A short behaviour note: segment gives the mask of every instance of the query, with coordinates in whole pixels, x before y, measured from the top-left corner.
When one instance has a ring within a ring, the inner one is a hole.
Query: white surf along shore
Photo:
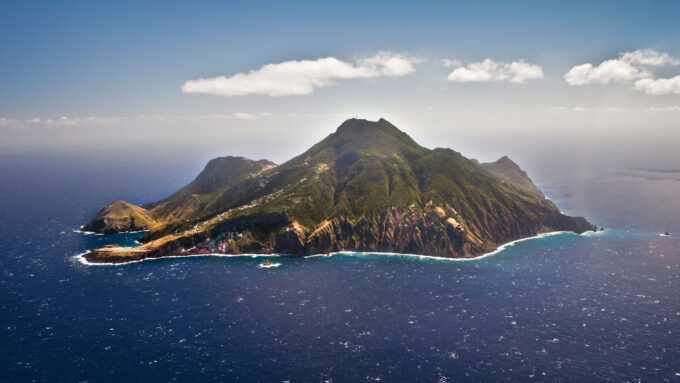
[[[108,234],[106,234],[98,233],[90,231],[84,231],[81,229],[85,226],[81,226],[77,229],[71,230],[75,233],[77,233],[86,235],[90,235],[103,236]],[[139,231],[129,231],[121,232],[113,234],[109,234],[109,235],[122,234],[131,234],[147,232],[150,230],[141,230]]]
[[[539,234],[535,236],[518,239],[501,245],[493,251],[475,257],[467,258],[448,258],[436,256],[415,254],[386,252],[361,252],[347,251],[333,252],[326,254],[315,254],[299,258],[305,258],[328,257],[336,255],[345,255],[361,257],[363,256],[378,255],[396,257],[406,257],[439,261],[446,262],[468,262],[475,261],[496,255],[513,246],[518,243],[557,235],[593,236],[603,233],[608,229],[597,231],[588,231],[581,234],[577,234],[569,231],[558,231]],[[142,259],[119,263],[105,263],[89,262],[84,256],[92,251],[91,250],[74,255],[72,259],[81,264],[89,266],[123,266],[129,264],[164,259],[195,257],[214,257],[237,258],[252,258],[291,257],[290,255],[282,254],[223,254],[219,253],[201,254],[177,255]],[[276,267],[280,266],[280,263],[272,263],[272,265],[258,266],[263,268]]]

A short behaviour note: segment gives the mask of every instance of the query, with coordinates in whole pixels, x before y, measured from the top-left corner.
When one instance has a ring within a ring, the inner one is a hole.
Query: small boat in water
[[[263,261],[263,263],[259,264],[258,267],[261,268],[271,268],[278,267],[282,264],[280,263],[274,263],[270,260],[266,259],[268,260]]]

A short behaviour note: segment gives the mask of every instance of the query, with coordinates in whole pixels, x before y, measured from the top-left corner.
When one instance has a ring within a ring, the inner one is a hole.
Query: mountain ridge
[[[230,186],[245,177],[253,175],[276,166],[273,162],[266,160],[255,161],[240,157],[227,156],[212,159],[192,182],[181,188],[170,196],[160,200],[138,206],[122,200],[117,200],[106,206],[91,220],[83,226],[83,230],[105,234],[129,231],[142,231],[151,230],[161,225],[193,216],[194,212],[200,209],[202,202],[202,195],[209,194]],[[117,217],[123,208],[128,212],[127,220]]]

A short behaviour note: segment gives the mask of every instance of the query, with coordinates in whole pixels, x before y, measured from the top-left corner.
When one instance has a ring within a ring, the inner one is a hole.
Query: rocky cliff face
[[[305,255],[346,250],[410,253],[448,257],[472,257],[492,250],[506,242],[550,231],[573,231],[579,233],[593,228],[584,218],[566,216],[536,188],[524,171],[507,157],[491,164],[480,164],[449,149],[428,149],[422,147],[387,121],[348,120],[334,133],[296,158],[276,167],[264,168],[237,181],[200,195],[200,204],[186,200],[186,196],[174,199],[174,211],[182,211],[181,221],[175,213],[155,218],[165,224],[154,227],[143,239],[144,245],[135,249],[115,248],[99,249],[88,256],[93,261],[121,261],[157,256],[205,253],[282,253]],[[148,207],[167,206],[167,200]]]

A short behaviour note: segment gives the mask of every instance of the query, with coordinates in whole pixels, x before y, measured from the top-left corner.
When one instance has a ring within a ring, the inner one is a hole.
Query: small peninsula
[[[341,124],[336,131],[300,155],[280,165],[264,160],[254,161],[240,157],[225,157],[211,160],[195,180],[169,197],[140,207],[118,200],[103,209],[82,229],[102,233],[148,230],[138,247],[108,246],[91,251],[85,257],[89,262],[118,263],[157,257],[202,254],[282,253],[300,256],[342,251],[388,252],[417,254],[455,258],[470,258],[492,251],[504,243],[553,231],[584,232],[595,228],[584,218],[564,215],[535,185],[518,165],[505,156],[493,163],[482,163],[445,148],[428,149],[419,145],[406,134],[384,119],[377,121],[350,119]]]

